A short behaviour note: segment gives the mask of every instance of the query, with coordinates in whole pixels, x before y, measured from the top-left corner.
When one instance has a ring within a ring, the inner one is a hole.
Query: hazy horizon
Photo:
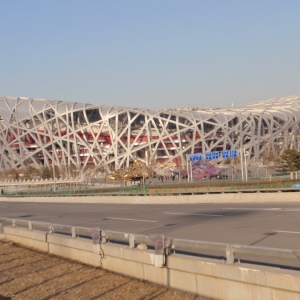
[[[169,0],[161,1],[90,1],[69,0],[57,1],[12,1],[2,1],[1,10],[1,55],[0,96],[26,97],[138,108],[162,109],[172,106],[196,105],[215,108],[231,107],[232,102],[237,106],[283,96],[300,95],[300,58],[299,54],[300,2],[272,0],[244,2],[240,1],[174,1]]]

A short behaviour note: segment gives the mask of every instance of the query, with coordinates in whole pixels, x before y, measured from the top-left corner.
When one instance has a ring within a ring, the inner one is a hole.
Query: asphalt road
[[[252,245],[264,247],[295,249],[300,249],[300,204],[284,204],[195,204],[163,205],[103,204],[78,204],[24,203],[16,203],[0,202],[0,217],[23,219],[85,227],[98,227],[103,230],[111,230],[142,234],[163,233],[166,237],[190,239],[233,244]]]

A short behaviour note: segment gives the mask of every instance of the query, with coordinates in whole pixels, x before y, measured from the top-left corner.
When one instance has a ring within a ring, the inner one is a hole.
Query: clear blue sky
[[[277,97],[291,95],[300,95],[300,1],[279,0],[221,0],[217,1],[167,0],[119,0],[92,1],[86,0],[25,0],[0,0],[0,96],[19,96],[134,107],[162,109],[172,105],[196,104],[214,107],[223,107],[230,106],[232,101],[236,105]]]

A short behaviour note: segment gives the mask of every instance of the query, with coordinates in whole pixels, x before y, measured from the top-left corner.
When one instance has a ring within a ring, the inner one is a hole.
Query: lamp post
[[[187,153],[186,156],[186,165],[187,169],[188,183],[190,181],[190,177],[189,166],[189,157]]]
[[[143,171],[142,175],[143,175],[143,189],[145,189],[145,176],[144,175],[145,175]]]
[[[53,190],[55,193],[56,189],[56,181],[55,177],[56,177],[55,171],[54,156],[54,152],[55,146],[53,138],[53,120],[54,116],[52,114],[51,117],[51,132],[52,148],[52,160],[53,176]]]
[[[243,151],[244,149],[244,157],[245,171],[245,181],[248,181],[248,171],[246,157],[246,151],[244,147]]]
[[[179,164],[178,177],[180,183],[181,181],[181,158],[179,154]]]
[[[244,153],[243,148],[240,148],[240,156],[241,170],[241,178],[243,182],[244,180],[244,168],[243,159]]]
[[[191,182],[193,182],[193,172],[192,161],[190,161],[190,170],[191,174],[190,172],[191,179]]]

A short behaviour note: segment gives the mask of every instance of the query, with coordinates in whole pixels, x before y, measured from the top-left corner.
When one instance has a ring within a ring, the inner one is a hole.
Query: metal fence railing
[[[162,195],[167,196],[190,195],[217,194],[247,193],[275,193],[296,192],[300,192],[300,188],[295,188],[291,187],[287,188],[281,187],[283,188],[266,188],[230,189],[217,189],[197,190],[185,189],[181,191],[179,190],[172,191],[171,189],[152,190],[140,188],[139,189],[117,190],[106,190],[105,192],[99,191],[87,191],[69,192],[59,191],[48,193],[31,192],[7,193],[0,195],[0,202],[2,197],[15,198],[38,197],[70,197],[105,196],[145,196],[154,195],[158,196]]]
[[[286,266],[294,266],[300,261],[300,250],[282,249],[274,248],[258,247],[242,245],[218,243],[194,240],[190,240],[174,238],[166,238],[164,245],[165,255],[169,254],[173,251],[178,251],[182,253],[187,253],[201,256],[202,255],[217,256],[225,259],[226,263],[233,264],[238,256],[239,255],[247,256],[251,261],[255,262],[258,257],[262,263],[266,260],[283,260],[290,263]],[[102,230],[98,228],[90,228],[57,224],[19,219],[5,218],[0,218],[0,233],[3,233],[3,229],[4,223],[9,223],[12,228],[20,227],[25,228],[30,231],[37,230],[41,230],[46,231],[47,234],[63,234],[71,236],[74,239],[79,237],[92,239],[96,236],[101,244],[109,242],[127,244],[130,248],[134,248],[138,243],[153,247],[153,235],[150,236],[137,234],[106,230]],[[300,267],[298,264],[298,270]]]
[[[300,178],[288,176],[289,177],[276,176],[274,175],[272,181],[271,178],[252,177],[247,181],[242,181],[236,178],[202,179],[198,179],[194,178],[193,180],[183,179],[173,181],[172,179],[162,181],[157,178],[147,179],[145,183],[135,183],[128,181],[120,181],[86,182],[71,181],[65,182],[60,180],[56,181],[55,187],[52,179],[44,182],[22,181],[0,181],[0,194],[9,195],[32,195],[36,194],[40,195],[57,194],[109,194],[111,189],[120,193],[137,193],[142,190],[157,191],[172,191],[176,190],[188,192],[192,191],[229,190],[263,189],[276,188],[292,188],[295,183],[300,184]]]

